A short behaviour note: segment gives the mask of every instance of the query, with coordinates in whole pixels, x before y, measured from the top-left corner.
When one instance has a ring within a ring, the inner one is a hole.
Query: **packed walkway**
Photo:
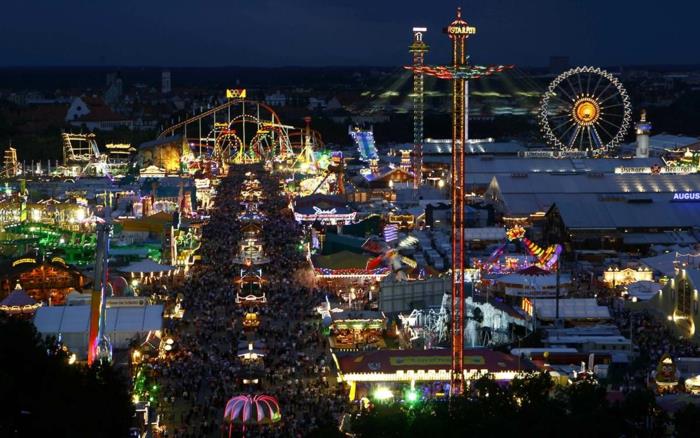
[[[257,165],[233,166],[218,186],[215,205],[208,223],[204,226],[201,250],[202,263],[194,268],[182,286],[168,291],[170,300],[182,295],[185,317],[171,328],[175,348],[160,359],[151,359],[147,366],[148,372],[160,384],[157,406],[162,415],[163,436],[180,437],[224,436],[230,430],[223,418],[224,405],[231,396],[246,394],[267,394],[278,398],[282,420],[274,424],[248,427],[253,436],[306,436],[312,432],[337,425],[348,400],[343,388],[332,383],[331,359],[315,308],[323,299],[323,292],[299,283],[309,269],[305,254],[298,248],[303,234],[287,206],[289,202],[279,188],[279,179]],[[232,262],[240,247],[245,221],[241,219],[250,206],[240,200],[240,192],[245,179],[252,174],[259,182],[263,195],[255,207],[262,230],[263,250],[271,263],[261,266],[267,303],[236,304],[235,279],[243,267]],[[253,341],[264,349],[262,361],[243,361],[237,356],[239,343]],[[247,312],[257,313],[260,324],[253,334],[244,331],[242,320]],[[259,377],[256,383],[250,376]]]

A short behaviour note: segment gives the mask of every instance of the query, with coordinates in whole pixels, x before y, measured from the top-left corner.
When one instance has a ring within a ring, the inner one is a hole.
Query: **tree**
[[[3,407],[0,411],[0,437],[27,436],[122,437],[127,435],[132,421],[133,412],[126,378],[110,365],[69,365],[65,352],[52,349],[52,343],[42,339],[30,322],[0,316],[0,398],[3,402]]]
[[[698,436],[698,431],[700,431],[700,407],[690,403],[689,403],[674,413],[673,418],[673,422],[675,433],[678,438],[689,438]]]

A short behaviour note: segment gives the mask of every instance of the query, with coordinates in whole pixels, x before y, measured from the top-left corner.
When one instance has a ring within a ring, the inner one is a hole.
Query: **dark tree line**
[[[0,316],[0,416],[0,437],[31,437],[35,436],[68,437],[127,437],[132,422],[133,410],[129,393],[128,379],[111,366],[92,366],[69,364],[67,355],[64,351],[55,348],[56,344],[42,339],[30,322]]]
[[[418,436],[437,437],[466,436],[573,437],[659,437],[663,436],[696,437],[700,430],[700,409],[690,404],[674,414],[668,414],[657,406],[654,394],[646,390],[631,391],[622,401],[612,403],[607,400],[605,388],[595,383],[586,381],[563,387],[556,387],[549,374],[538,374],[513,381],[511,385],[502,385],[489,378],[483,378],[475,383],[469,394],[453,399],[450,404],[444,401],[426,401],[411,405],[404,403],[377,404],[369,411],[356,416],[352,422],[352,432],[361,437],[395,437]]]

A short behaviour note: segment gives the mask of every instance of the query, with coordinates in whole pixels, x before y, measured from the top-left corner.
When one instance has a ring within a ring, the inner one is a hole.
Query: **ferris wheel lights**
[[[555,147],[565,150],[587,150],[599,152],[615,146],[621,142],[629,126],[631,115],[630,101],[625,89],[617,79],[605,70],[591,67],[578,67],[563,73],[552,81],[543,96],[539,111],[540,127],[546,141]],[[617,110],[607,111],[611,108],[620,108]],[[613,104],[605,103],[614,99]]]

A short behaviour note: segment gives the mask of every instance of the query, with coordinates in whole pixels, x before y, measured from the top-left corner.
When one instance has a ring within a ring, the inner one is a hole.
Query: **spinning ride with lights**
[[[525,229],[518,225],[506,230],[506,241],[496,248],[490,256],[484,261],[480,267],[484,270],[490,272],[496,271],[505,272],[511,272],[531,266],[534,263],[530,262],[524,264],[521,262],[513,263],[505,269],[498,269],[497,266],[498,261],[505,251],[509,242],[517,241],[521,241],[530,255],[534,257],[536,261],[534,264],[539,267],[549,271],[555,268],[562,250],[562,245],[555,244],[543,247],[525,237]]]
[[[626,90],[618,79],[608,72],[599,68],[589,67],[577,67],[563,73],[552,81],[543,96],[539,111],[539,123],[546,141],[552,146],[564,151],[588,151],[598,155],[616,146],[623,140],[631,122],[631,109],[630,100]]]

